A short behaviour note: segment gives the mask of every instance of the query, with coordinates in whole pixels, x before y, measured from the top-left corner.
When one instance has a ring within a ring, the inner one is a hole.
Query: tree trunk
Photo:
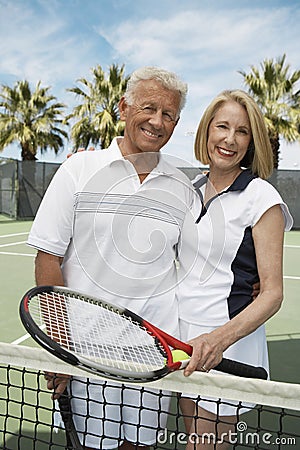
[[[274,166],[275,169],[278,169],[279,163],[279,153],[280,155],[279,148],[280,148],[279,135],[274,135],[276,136],[270,137],[270,140],[273,154]]]
[[[32,152],[29,145],[27,144],[23,144],[21,145],[22,149],[21,156],[23,161],[33,161],[37,160],[35,153]]]

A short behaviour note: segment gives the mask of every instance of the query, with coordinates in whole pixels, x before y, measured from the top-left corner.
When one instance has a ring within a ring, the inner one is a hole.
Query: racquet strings
[[[41,292],[31,298],[29,304],[29,312],[36,324],[53,340],[65,349],[78,356],[82,356],[91,361],[91,366],[98,365],[115,368],[129,372],[137,372],[158,370],[166,366],[166,355],[164,350],[155,338],[147,332],[142,325],[112,306],[85,297],[70,293],[54,292]]]

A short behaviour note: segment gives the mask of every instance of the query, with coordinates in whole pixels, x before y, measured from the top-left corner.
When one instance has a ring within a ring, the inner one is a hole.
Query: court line
[[[24,335],[12,342],[10,343],[14,345],[18,345],[23,342],[29,338],[30,338],[30,333],[29,335],[28,333]]]
[[[17,236],[29,234],[29,232],[19,232],[21,233],[16,233],[4,235],[1,235],[0,238],[4,238]]]
[[[297,248],[295,249],[300,248],[300,245],[284,245],[284,248]]]
[[[11,342],[11,344],[16,345],[17,345],[31,337],[32,336],[28,333],[26,333],[26,334],[15,340],[16,341]],[[47,325],[43,324],[42,325],[38,327],[42,330],[43,330],[47,327],[45,326]]]
[[[0,250],[0,255],[6,255],[21,256],[25,256],[34,257],[37,255],[33,254],[20,253],[8,252],[1,252]]]
[[[300,276],[283,276],[284,279],[296,280],[300,280]]]
[[[0,244],[0,248],[12,246],[17,245],[23,244],[27,242],[28,241],[21,241],[17,242],[3,244]]]

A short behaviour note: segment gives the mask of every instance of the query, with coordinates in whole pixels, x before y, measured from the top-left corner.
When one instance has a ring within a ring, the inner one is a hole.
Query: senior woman
[[[199,367],[208,373],[225,357],[268,369],[267,346],[264,323],[279,310],[283,297],[283,282],[282,267],[284,231],[291,228],[292,220],[287,207],[274,187],[266,181],[273,171],[273,159],[271,146],[263,116],[255,101],[243,90],[223,91],[214,99],[203,114],[198,129],[195,142],[195,155],[200,162],[209,166],[208,174],[198,176],[193,183],[201,201],[201,207],[197,214],[200,249],[195,265],[178,288],[181,339],[190,342],[194,348],[192,357],[185,371],[186,377]],[[188,431],[194,435],[204,436],[208,433],[216,433],[216,414],[221,419],[217,430],[219,438],[233,429],[239,414],[244,411],[233,402],[219,405],[206,399],[197,404],[191,399],[185,398],[181,405]],[[212,444],[200,438],[196,447],[194,442],[189,442],[187,448],[228,448],[226,443]],[[260,280],[260,293],[255,299],[252,295],[253,285]]]

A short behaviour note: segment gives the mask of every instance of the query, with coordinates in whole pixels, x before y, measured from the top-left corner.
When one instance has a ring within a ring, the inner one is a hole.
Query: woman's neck
[[[205,199],[205,203],[211,198],[221,192],[232,184],[242,171],[242,169],[238,168],[230,171],[218,170],[210,167],[208,182],[206,186]]]

